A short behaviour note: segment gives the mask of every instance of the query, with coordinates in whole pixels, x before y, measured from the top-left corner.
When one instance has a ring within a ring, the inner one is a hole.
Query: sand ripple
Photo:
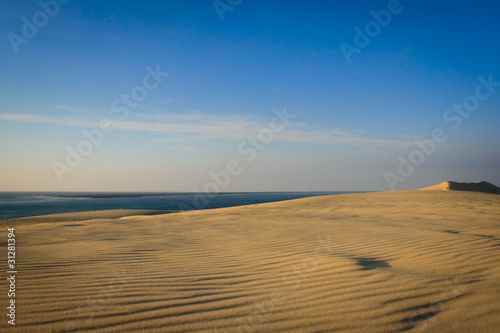
[[[19,226],[17,231],[19,266],[18,295],[18,328],[25,332],[130,332],[144,330],[155,332],[417,332],[494,332],[500,325],[500,195],[465,192],[419,191],[411,192],[354,194],[309,198],[286,202],[154,216],[131,216],[112,220],[86,221]]]

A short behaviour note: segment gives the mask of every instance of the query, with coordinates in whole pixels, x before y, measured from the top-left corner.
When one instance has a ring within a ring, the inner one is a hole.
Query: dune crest
[[[490,183],[485,181],[481,181],[474,183],[466,183],[450,181],[447,181],[442,183],[427,187],[419,189],[420,190],[439,190],[462,191],[468,191],[488,193],[500,194],[500,188]]]

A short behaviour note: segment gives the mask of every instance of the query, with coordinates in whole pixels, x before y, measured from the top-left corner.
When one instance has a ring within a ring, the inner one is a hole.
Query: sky
[[[471,182],[485,180],[500,186],[500,52],[498,15],[500,8],[498,1],[266,1],[254,0],[90,1],[62,0],[22,1],[6,0],[0,13],[0,191],[304,191],[368,191],[411,190],[449,180]]]

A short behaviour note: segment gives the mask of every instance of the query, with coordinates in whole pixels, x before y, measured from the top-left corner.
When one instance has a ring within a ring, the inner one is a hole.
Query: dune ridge
[[[484,181],[479,181],[475,183],[467,183],[461,182],[447,181],[442,183],[427,187],[419,189],[420,190],[439,190],[462,191],[467,191],[480,192],[487,193],[500,194],[500,188],[488,182]]]
[[[0,220],[0,225],[20,225],[45,223],[74,222],[101,219],[116,219],[128,216],[151,215],[167,214],[174,211],[154,210],[128,209],[122,209],[120,210],[105,210],[84,212],[53,214],[17,218],[2,220]]]
[[[17,328],[24,332],[253,332],[493,332],[500,327],[500,197],[492,194],[458,191],[403,191],[327,196],[248,206],[150,216],[131,216],[110,220],[92,220],[60,224],[48,223],[16,226],[20,277],[16,292],[19,303]],[[5,305],[6,292],[1,296]]]

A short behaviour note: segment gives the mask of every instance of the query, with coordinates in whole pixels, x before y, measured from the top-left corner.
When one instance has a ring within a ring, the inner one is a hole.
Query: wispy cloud
[[[63,118],[44,116],[40,115],[20,114],[0,114],[0,120],[4,121],[23,122],[39,123],[56,124],[69,126],[76,127],[95,127],[99,125],[79,118]]]
[[[71,112],[71,113],[80,114],[86,114],[91,113],[91,111],[84,108],[78,107],[73,107],[65,105],[52,105],[51,107],[53,108]]]
[[[261,129],[269,127],[265,120],[256,120],[249,117],[233,117],[227,118],[218,116],[197,114],[185,115],[148,115],[134,114],[139,118],[144,118],[150,121],[140,121],[118,120],[112,122],[115,128],[121,130],[141,132],[146,132],[152,134],[167,134],[171,136],[183,135],[195,139],[223,139],[244,140],[251,136],[257,135]],[[280,133],[276,133],[275,141],[282,142],[316,144],[372,145],[404,147],[414,147],[414,143],[409,141],[378,139],[360,137],[345,129],[318,127],[296,122],[290,124],[288,128]],[[55,124],[76,127],[90,128],[99,126],[98,122],[93,122],[78,118],[64,118],[25,114],[0,114],[0,121],[28,122],[37,123]]]

